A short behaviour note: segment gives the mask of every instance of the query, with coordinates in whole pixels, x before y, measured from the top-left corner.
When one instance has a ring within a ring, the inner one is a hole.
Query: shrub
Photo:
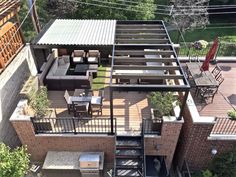
[[[211,164],[211,171],[217,175],[217,176],[222,177],[235,177],[236,175],[236,149],[234,149],[234,150],[230,152],[224,153],[214,158]]]
[[[11,150],[9,147],[2,143],[0,143],[0,177],[23,177],[29,167],[29,161],[30,163],[29,157],[31,156],[27,153],[27,149],[26,146],[19,147],[15,149]]]
[[[149,96],[150,101],[152,106],[152,108],[156,110],[155,113],[156,111],[155,117],[159,117],[172,115],[171,114],[171,113],[173,109],[173,104],[176,100],[178,105],[179,104],[178,99],[170,92],[151,92]]]
[[[228,111],[227,114],[231,119],[236,120],[236,111],[234,110],[230,110],[232,111]]]
[[[43,117],[47,114],[50,102],[49,101],[47,95],[47,88],[45,87],[40,87],[38,91],[36,92],[32,91],[28,96],[29,100],[29,104],[32,109],[34,110],[36,118],[37,117]]]

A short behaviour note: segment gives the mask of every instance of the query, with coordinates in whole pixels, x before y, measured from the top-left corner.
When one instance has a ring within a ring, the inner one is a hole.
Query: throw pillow
[[[58,62],[59,66],[62,65],[66,64],[65,63],[63,59],[59,59]]]

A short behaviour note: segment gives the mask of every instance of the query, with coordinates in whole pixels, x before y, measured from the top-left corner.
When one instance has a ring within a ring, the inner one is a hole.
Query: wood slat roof
[[[189,86],[182,69],[180,65],[173,46],[166,29],[164,23],[161,21],[151,21],[147,22],[143,21],[124,21],[122,22],[118,21],[116,27],[116,36],[115,40],[116,42],[113,48],[112,64],[112,68],[110,86],[114,89],[118,89],[127,88],[127,85],[130,85],[130,89],[141,88],[141,84],[145,84],[146,89],[150,88],[149,92],[154,89],[153,85],[155,85],[158,92],[159,87],[166,88],[166,91],[170,91],[169,83],[172,82],[172,90],[176,86],[176,91],[187,91],[189,88]],[[182,87],[177,87],[179,84]]]

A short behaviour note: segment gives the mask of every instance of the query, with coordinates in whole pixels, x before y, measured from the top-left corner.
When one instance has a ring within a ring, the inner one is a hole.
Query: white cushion
[[[67,70],[63,69],[57,69],[57,70],[54,75],[55,76],[62,76],[66,75]]]
[[[58,59],[58,65],[60,66],[65,64],[65,63],[64,59]]]
[[[74,57],[73,60],[73,62],[83,62],[83,58],[81,57]]]
[[[88,57],[88,62],[98,62],[97,59],[97,57]]]
[[[70,56],[68,55],[63,55],[62,58],[63,59],[65,63],[70,63]]]
[[[100,105],[101,103],[101,99],[103,99],[99,96],[92,96],[91,103],[93,105]]]

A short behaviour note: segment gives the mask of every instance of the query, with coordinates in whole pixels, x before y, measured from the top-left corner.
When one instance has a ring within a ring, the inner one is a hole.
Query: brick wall
[[[145,137],[145,154],[148,155],[154,155],[165,156],[166,158],[166,164],[168,169],[170,169],[172,162],[173,156],[175,152],[176,147],[183,122],[181,121],[177,122],[164,122],[162,127],[161,136],[151,137]]]
[[[178,145],[176,150],[175,159],[176,165],[178,165],[181,169],[183,166],[183,162],[185,158],[191,170],[199,170],[207,168],[209,164],[214,157],[211,153],[211,151],[213,147],[217,149],[217,154],[216,156],[225,152],[229,151],[233,149],[233,147],[236,147],[236,141],[224,140],[209,140],[208,138],[211,132],[214,125],[215,124],[209,123],[198,123],[191,121],[193,120],[189,111],[187,107],[185,109],[184,120],[185,122],[182,129]]]
[[[81,152],[98,151],[103,151],[105,154],[105,163],[113,163],[114,155],[115,138],[112,136],[101,136],[71,135],[35,135],[32,123],[28,120],[29,121],[23,120],[25,121],[16,120],[18,121],[11,121],[23,145],[27,145],[30,154],[33,161],[42,161],[45,159],[47,151],[77,151]]]

